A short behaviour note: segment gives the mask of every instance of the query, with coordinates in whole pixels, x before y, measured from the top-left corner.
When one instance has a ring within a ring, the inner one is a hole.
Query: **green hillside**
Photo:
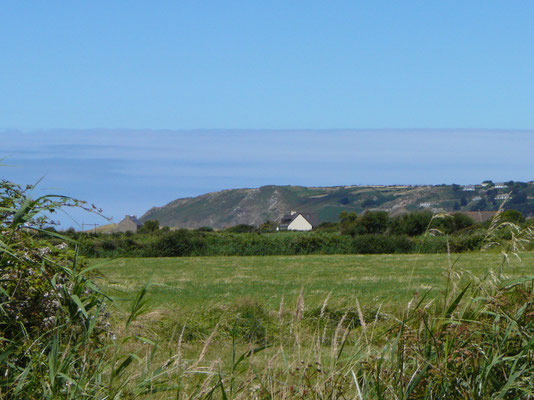
[[[316,214],[321,222],[336,221],[341,211],[353,211],[360,213],[368,209],[378,209],[397,214],[407,210],[427,209],[438,212],[461,211],[486,211],[497,210],[504,201],[506,208],[512,208],[520,211],[527,216],[534,216],[534,184],[509,181],[502,188],[490,181],[481,184],[469,186],[451,185],[419,186],[346,186],[324,187],[278,186],[271,185],[252,189],[234,189],[210,193],[192,198],[177,199],[164,206],[152,208],[142,216],[141,222],[152,219],[158,219],[161,225],[172,227],[197,228],[205,226],[220,228],[241,224],[259,225],[267,220],[276,221],[291,210]],[[509,200],[502,199],[509,194]]]

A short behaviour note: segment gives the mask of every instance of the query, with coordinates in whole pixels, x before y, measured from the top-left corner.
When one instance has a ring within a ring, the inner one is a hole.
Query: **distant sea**
[[[163,205],[177,198],[194,196],[224,189],[262,186],[266,184],[316,186],[383,184],[405,184],[478,183],[487,179],[498,181],[528,181],[534,179],[534,131],[498,130],[235,130],[117,130],[98,129],[78,130],[62,129],[25,132],[14,130],[0,131],[0,157],[4,166],[0,168],[0,177],[24,184],[33,183],[43,177],[36,194],[59,193],[86,200],[102,208],[105,214],[117,221],[127,214],[142,214],[151,207]],[[74,210],[56,216],[64,229],[72,226],[79,229],[82,223],[107,223],[101,217]]]

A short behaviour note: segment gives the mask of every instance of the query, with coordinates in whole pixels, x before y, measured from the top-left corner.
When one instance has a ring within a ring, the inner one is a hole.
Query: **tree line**
[[[409,213],[393,218],[383,211],[368,211],[358,215],[354,213],[341,213],[337,223],[323,223],[311,232],[276,232],[276,224],[268,221],[257,227],[242,224],[218,231],[208,228],[171,230],[167,227],[160,228],[158,221],[148,221],[135,233],[88,233],[71,231],[66,233],[81,244],[81,254],[91,257],[165,257],[188,256],[242,256],[267,255],[347,254],[421,253],[458,252],[473,251],[481,248],[489,222],[479,225],[463,213],[449,215],[433,214],[426,211]],[[501,214],[501,222],[508,221],[515,224],[528,224],[520,213],[514,210],[508,210]],[[499,235],[508,235],[507,231],[502,231]]]

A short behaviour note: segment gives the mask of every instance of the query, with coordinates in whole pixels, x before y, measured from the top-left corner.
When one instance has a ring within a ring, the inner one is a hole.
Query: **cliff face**
[[[276,221],[291,210],[316,214],[320,222],[336,221],[340,212],[347,211],[362,212],[367,209],[378,209],[387,211],[393,214],[402,210],[418,210],[427,209],[437,211],[451,211],[496,210],[502,201],[495,200],[497,189],[476,185],[475,190],[467,191],[456,185],[422,186],[400,186],[345,186],[323,187],[281,186],[265,186],[253,189],[233,189],[205,194],[197,197],[177,199],[163,206],[150,209],[141,218],[142,222],[152,219],[159,219],[160,225],[178,228],[196,228],[208,226],[218,229],[239,224],[259,225],[267,220]],[[530,209],[534,207],[534,200],[526,200],[525,204],[512,206],[527,215],[531,214]],[[527,194],[534,193],[534,185],[522,184],[522,190]],[[510,188],[498,189],[499,193],[509,192]]]
[[[281,217],[295,201],[290,201],[288,194],[291,190],[286,187],[267,186],[262,188],[252,189],[244,189],[226,190],[207,194],[193,198],[177,199],[162,207],[152,208],[142,216],[141,220],[158,219],[161,225],[173,227],[198,228],[205,226],[220,228],[241,224],[259,225],[267,220],[275,220]]]

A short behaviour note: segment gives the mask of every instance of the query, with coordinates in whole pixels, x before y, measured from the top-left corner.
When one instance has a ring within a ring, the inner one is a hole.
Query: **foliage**
[[[357,225],[358,215],[354,212],[348,212],[344,211],[340,213],[339,218],[340,222],[339,223],[339,227],[341,234],[354,236],[359,233]]]
[[[147,220],[138,230],[139,233],[150,233],[158,231],[160,229],[159,222],[158,220]]]
[[[128,352],[125,345],[142,340],[128,335],[130,326],[143,310],[145,290],[141,291],[132,305],[131,312],[122,330],[123,336],[120,341],[113,341],[115,334],[110,323],[110,298],[102,293],[91,277],[95,270],[79,258],[76,243],[44,226],[50,223],[47,216],[62,207],[80,207],[99,212],[93,207],[86,207],[85,203],[62,196],[51,195],[32,198],[32,185],[25,188],[3,180],[0,184],[0,398],[5,399],[105,399],[134,398],[160,388],[146,373],[151,367],[149,360],[142,361],[137,354]],[[133,375],[125,372],[133,365],[138,367]],[[69,251],[67,241],[75,249]]]
[[[3,398],[83,397],[86,393],[77,383],[82,377],[92,373],[98,363],[98,358],[87,356],[103,349],[107,331],[104,319],[106,313],[104,305],[105,297],[87,277],[88,271],[78,259],[75,251],[68,251],[66,242],[55,245],[36,237],[35,232],[69,241],[51,231],[42,229],[47,220],[43,213],[52,212],[64,206],[83,206],[83,203],[61,196],[44,196],[34,199],[30,197],[33,186],[24,188],[3,180],[0,184],[0,265],[1,276],[0,291],[0,392]]]
[[[471,210],[474,211],[483,211],[487,209],[488,207],[487,201],[486,198],[483,198],[471,206]]]
[[[358,217],[354,212],[349,213],[343,212],[340,215],[340,232],[343,234],[348,234],[352,236],[363,234],[382,234],[386,232],[389,224],[389,217],[387,212],[383,211],[367,211]]]
[[[197,253],[203,247],[203,243],[200,239],[202,236],[193,232],[183,229],[167,233],[158,240],[154,242],[147,251],[150,256],[168,257],[185,256]]]
[[[501,219],[502,222],[510,222],[516,224],[520,224],[526,221],[525,220],[525,219],[521,212],[512,209],[508,209],[508,210],[502,212]]]
[[[427,211],[423,211],[419,212],[414,212],[407,214],[401,216],[392,220],[390,228],[391,233],[401,235],[415,236],[424,234],[427,230],[432,219],[432,213]]]
[[[335,222],[324,222],[315,227],[314,230],[316,232],[331,232],[329,233],[338,232],[339,230],[339,223]]]
[[[123,235],[88,235],[80,236],[82,254],[91,257],[165,257],[188,256],[239,256],[337,254],[380,254],[385,253],[448,252],[447,240],[450,244],[449,250],[455,252],[473,251],[480,249],[484,235],[479,231],[470,232],[466,229],[462,234],[446,236],[428,236],[409,237],[405,235],[379,234],[341,235],[335,232],[321,232],[307,233],[291,232],[259,234],[255,233],[236,234],[232,233],[179,230],[151,236],[137,234],[129,236]],[[434,222],[433,227],[448,232],[445,223]]]
[[[277,223],[273,221],[267,220],[258,227],[257,230],[260,233],[265,233],[274,232],[277,230],[278,226],[278,224]]]
[[[226,232],[233,233],[250,233],[255,231],[255,227],[251,225],[245,224],[239,224],[228,228],[226,228]]]

